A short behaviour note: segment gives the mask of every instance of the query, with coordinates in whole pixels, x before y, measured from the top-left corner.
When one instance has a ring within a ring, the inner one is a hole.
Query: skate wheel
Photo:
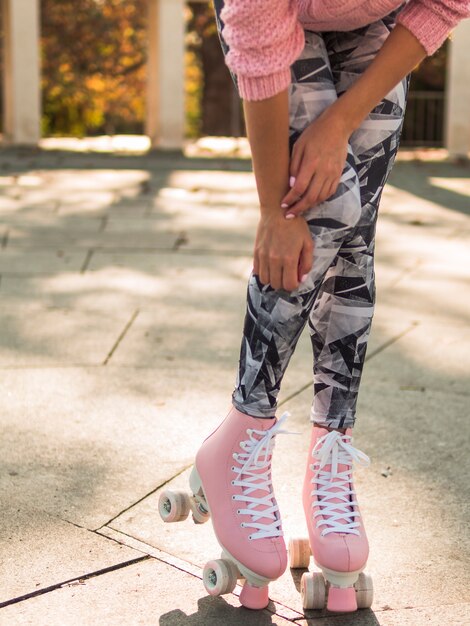
[[[174,491],[166,490],[160,494],[158,506],[160,515],[163,521],[168,523],[182,521],[188,517],[190,509],[190,497],[183,491]]]
[[[206,590],[211,596],[218,596],[223,594],[232,592],[236,586],[238,573],[238,569],[232,561],[220,559],[207,562],[203,571],[203,583]]]
[[[319,572],[306,572],[302,575],[301,582],[301,591],[302,605],[304,609],[323,609],[325,605],[326,590],[325,581],[322,574]]]
[[[245,608],[254,609],[263,609],[267,607],[269,603],[268,588],[268,584],[260,587],[251,584],[247,581],[245,581],[240,596],[240,602]]]
[[[290,538],[288,547],[289,559],[289,564],[290,568],[308,568],[310,560],[310,553],[311,555],[309,540],[308,538],[300,538],[296,537],[294,538]]]
[[[190,506],[194,523],[198,524],[202,524],[207,522],[210,518],[210,514],[205,507],[203,502],[199,501],[194,496],[190,500]]]
[[[358,579],[354,586],[356,592],[356,596],[357,604],[358,608],[371,608],[373,601],[373,581],[371,576],[363,573],[360,573]]]

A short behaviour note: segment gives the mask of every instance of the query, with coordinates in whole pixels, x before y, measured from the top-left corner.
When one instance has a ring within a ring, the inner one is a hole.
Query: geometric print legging
[[[375,304],[374,261],[374,239],[379,201],[397,152],[402,127],[409,81],[407,76],[374,109],[350,138],[347,158],[339,185],[334,195],[303,213],[314,242],[313,265],[306,281],[293,291],[275,290],[269,285],[263,285],[253,272],[250,277],[247,292],[247,304],[236,384],[232,398],[234,406],[242,412],[255,417],[274,417],[282,378],[304,327],[308,323],[313,351],[313,375],[314,395],[310,420],[319,425],[337,428],[352,427],[355,421],[357,399]],[[291,85],[289,89],[290,151],[304,129],[347,89],[370,63],[393,27],[398,9],[389,15],[367,26],[348,32],[315,32],[305,30],[305,48],[291,67]],[[219,36],[224,54],[229,50],[221,32],[220,11],[223,5],[221,0],[214,0]]]

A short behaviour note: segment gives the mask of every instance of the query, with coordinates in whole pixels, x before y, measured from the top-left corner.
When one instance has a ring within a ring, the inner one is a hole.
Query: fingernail
[[[281,206],[281,208],[288,208],[289,205],[285,203],[282,203]]]
[[[296,180],[294,176],[291,176],[289,180],[289,183],[290,187],[293,187],[295,183],[295,179]]]
[[[291,213],[289,213],[285,215],[286,219],[292,219],[296,217],[295,214]]]
[[[301,278],[301,282],[304,283],[307,279],[308,278],[308,274],[304,274]]]

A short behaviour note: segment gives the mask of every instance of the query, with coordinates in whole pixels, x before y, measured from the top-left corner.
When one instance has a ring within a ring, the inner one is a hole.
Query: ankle
[[[338,428],[322,425],[324,424],[318,424],[314,422],[313,421],[312,427],[320,427],[325,429],[329,431],[333,431],[333,430],[343,433],[341,434],[345,434],[347,429],[345,428]]]

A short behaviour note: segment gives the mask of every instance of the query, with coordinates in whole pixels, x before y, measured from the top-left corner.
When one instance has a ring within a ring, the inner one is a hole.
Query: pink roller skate
[[[354,462],[367,466],[371,462],[365,454],[352,446],[352,430],[348,428],[345,434],[315,426],[313,427],[303,491],[303,504],[308,527],[309,539],[291,539],[289,543],[289,559],[291,567],[308,567],[311,551],[315,563],[323,572],[307,572],[302,575],[301,586],[303,609],[323,609],[327,595],[327,610],[339,612],[350,612],[360,608],[370,608],[373,598],[372,578],[362,573],[367,561],[369,550],[368,542],[361,518],[352,481],[352,467]]]
[[[215,535],[222,549],[222,558],[207,563],[203,571],[203,581],[208,594],[219,595],[233,591],[238,578],[244,578],[245,582],[240,597],[241,604],[248,608],[257,609],[265,608],[269,603],[268,584],[282,575],[287,565],[287,555],[278,506],[272,490],[271,473],[271,461],[275,435],[288,432],[279,429],[289,414],[284,414],[279,420],[254,418],[232,408],[225,419],[211,435],[205,439],[197,454],[190,478],[192,497],[182,492],[163,492],[160,497],[159,508],[161,516],[166,522],[179,521],[187,517],[191,508],[195,523],[205,522],[211,516]]]

